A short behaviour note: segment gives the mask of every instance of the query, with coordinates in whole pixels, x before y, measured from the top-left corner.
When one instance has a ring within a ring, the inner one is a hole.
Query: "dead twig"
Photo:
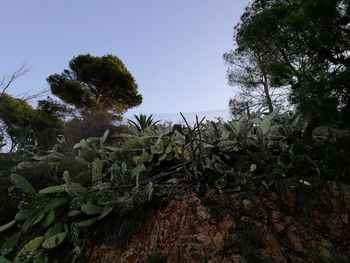
[[[28,72],[29,70],[26,63],[23,63],[18,69],[9,76],[4,76],[2,80],[0,82],[0,88],[2,89],[1,94],[4,94],[14,81]]]

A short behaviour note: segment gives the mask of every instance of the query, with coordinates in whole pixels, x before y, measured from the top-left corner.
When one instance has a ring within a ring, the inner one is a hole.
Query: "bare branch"
[[[4,76],[2,80],[0,82],[0,88],[2,89],[1,94],[4,94],[14,81],[25,74],[30,71],[28,68],[26,63],[23,63],[18,69],[9,76]]]
[[[46,96],[49,94],[50,94],[50,89],[45,89],[43,90],[42,90],[37,93],[30,95],[29,96],[28,92],[24,93],[20,99],[25,101],[29,101],[35,99],[37,99],[41,97]]]

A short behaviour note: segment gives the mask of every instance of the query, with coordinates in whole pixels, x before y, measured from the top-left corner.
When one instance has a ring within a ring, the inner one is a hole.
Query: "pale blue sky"
[[[142,105],[130,112],[159,113],[184,111],[190,112],[223,109],[227,108],[228,100],[233,94],[233,88],[227,85],[226,70],[222,57],[223,53],[233,48],[233,26],[237,23],[244,8],[249,0],[74,0],[0,0],[0,76],[11,73],[25,60],[32,70],[16,82],[10,91],[13,95],[28,91],[32,93],[47,88],[46,77],[54,73],[61,73],[73,56],[89,53],[95,55],[115,54],[122,59],[137,81],[140,93],[145,97]]]

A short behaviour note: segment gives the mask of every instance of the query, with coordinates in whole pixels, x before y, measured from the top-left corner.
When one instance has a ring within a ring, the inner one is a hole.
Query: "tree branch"
[[[23,63],[18,69],[9,76],[3,78],[0,84],[0,88],[2,89],[1,94],[4,94],[6,91],[16,79],[22,76],[28,72],[29,70],[27,67],[26,63]]]

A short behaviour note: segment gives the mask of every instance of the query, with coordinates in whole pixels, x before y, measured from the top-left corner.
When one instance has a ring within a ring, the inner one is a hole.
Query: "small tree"
[[[0,96],[0,116],[2,131],[2,133],[7,135],[8,140],[12,145],[8,147],[10,152],[19,147],[24,147],[28,145],[33,145],[36,141],[42,148],[46,149],[52,146],[55,142],[58,132],[62,130],[63,124],[57,117],[35,109],[25,100],[15,98],[7,93],[2,93]]]
[[[142,97],[138,92],[137,85],[133,77],[119,58],[112,55],[108,55],[101,57],[95,57],[89,54],[85,55],[80,55],[72,59],[69,64],[69,69],[64,70],[62,74],[55,74],[48,77],[47,80],[50,85],[52,93],[67,103],[73,105],[80,110],[96,110],[111,111],[119,114],[130,108],[137,106],[142,103]]]
[[[28,95],[26,92],[20,99],[9,94],[8,91],[17,78],[21,77],[29,71],[25,64],[22,64],[18,69],[8,76],[5,75],[0,81],[0,150],[12,152],[19,148],[22,148],[35,143],[39,143],[40,147],[46,149],[52,146],[55,142],[57,133],[63,129],[63,122],[54,114],[50,114],[53,112],[45,112],[39,109],[36,109],[31,106],[28,101],[32,99],[36,99],[46,93],[45,90],[36,94]]]
[[[274,105],[277,101],[275,94],[276,89],[271,85],[267,69],[267,59],[261,54],[251,49],[243,51],[238,49],[224,54],[224,58],[229,66],[227,75],[230,85],[239,87],[241,92],[241,96],[245,98],[246,101],[254,101],[258,99],[261,104],[266,104],[271,113],[274,109]]]

